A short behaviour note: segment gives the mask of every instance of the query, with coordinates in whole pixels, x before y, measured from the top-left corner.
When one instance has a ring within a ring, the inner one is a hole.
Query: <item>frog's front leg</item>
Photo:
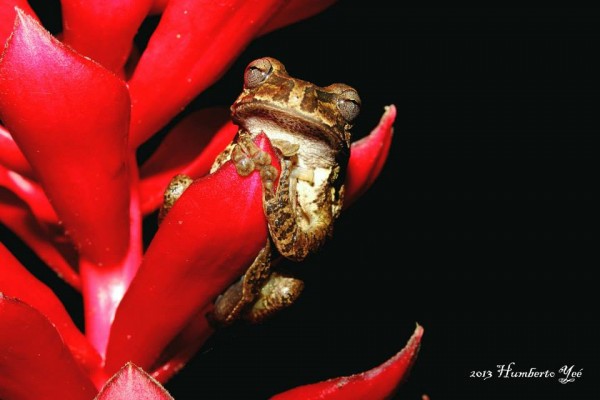
[[[243,313],[256,298],[261,287],[269,277],[271,270],[271,254],[270,241],[268,238],[267,243],[259,253],[242,278],[237,282],[229,287],[223,294],[219,296],[215,302],[214,309],[209,318],[218,326],[229,325],[241,317]]]
[[[272,240],[280,253],[285,257],[294,261],[300,261],[323,245],[326,240],[332,234],[333,218],[331,200],[324,196],[315,199],[315,206],[318,212],[307,213],[299,203],[297,189],[298,180],[304,180],[313,185],[313,171],[301,169],[293,165],[292,160],[284,157],[281,161],[281,174],[276,192],[272,191],[265,193],[264,207]],[[328,193],[324,189],[322,193]]]
[[[159,225],[170,210],[186,189],[190,186],[193,181],[193,179],[187,175],[183,174],[179,174],[172,178],[163,195],[163,202],[161,207],[159,211],[158,219]]]

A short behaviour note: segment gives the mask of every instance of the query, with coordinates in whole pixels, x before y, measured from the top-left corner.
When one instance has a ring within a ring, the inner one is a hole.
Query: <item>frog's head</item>
[[[289,76],[283,64],[274,58],[265,57],[252,62],[247,66],[244,76],[244,90],[231,107],[232,117],[235,123],[253,133],[276,130],[317,137],[326,140],[334,148],[341,150],[347,149],[350,144],[350,129],[360,110],[361,101],[356,90],[347,85],[338,83],[323,87]]]

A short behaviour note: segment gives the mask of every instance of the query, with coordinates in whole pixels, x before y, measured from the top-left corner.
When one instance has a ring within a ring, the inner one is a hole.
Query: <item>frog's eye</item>
[[[273,67],[270,61],[265,58],[261,58],[250,63],[245,71],[244,80],[244,84],[245,88],[254,88],[258,86],[264,82],[268,77],[272,71]]]
[[[353,89],[349,89],[344,91],[338,95],[337,106],[340,113],[346,121],[351,122],[356,118],[360,111],[361,101],[359,96],[357,92]]]

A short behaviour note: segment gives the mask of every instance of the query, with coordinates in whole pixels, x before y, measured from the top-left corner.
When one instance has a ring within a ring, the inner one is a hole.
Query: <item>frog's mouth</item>
[[[253,134],[258,134],[264,131],[271,139],[276,138],[287,140],[291,137],[303,137],[307,140],[325,142],[333,149],[340,151],[345,151],[348,147],[344,138],[337,134],[338,129],[308,115],[300,115],[292,110],[283,109],[271,104],[241,103],[232,108],[232,118],[234,122],[244,129]]]

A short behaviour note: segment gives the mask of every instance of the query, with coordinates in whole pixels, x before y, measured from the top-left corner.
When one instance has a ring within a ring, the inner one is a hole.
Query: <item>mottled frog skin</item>
[[[348,85],[338,83],[323,87],[289,76],[283,64],[272,58],[262,58],[251,62],[245,70],[243,91],[231,107],[232,119],[240,128],[235,140],[216,160],[211,170],[213,172],[226,162],[232,161],[241,175],[247,175],[256,170],[260,172],[263,184],[263,204],[270,234],[265,246],[239,282],[233,285],[217,299],[211,320],[220,325],[229,324],[242,317],[253,322],[258,322],[295,301],[304,286],[298,279],[272,271],[272,243],[279,253],[290,260],[299,261],[319,249],[332,234],[334,221],[339,215],[343,204],[345,171],[350,153],[350,127],[360,110],[360,99],[356,91]],[[164,216],[176,199],[191,182],[189,177],[176,176],[165,193],[165,201],[160,216]],[[281,170],[277,186],[277,170],[271,166],[270,156],[255,145],[252,138],[264,132],[271,141],[279,159]]]

